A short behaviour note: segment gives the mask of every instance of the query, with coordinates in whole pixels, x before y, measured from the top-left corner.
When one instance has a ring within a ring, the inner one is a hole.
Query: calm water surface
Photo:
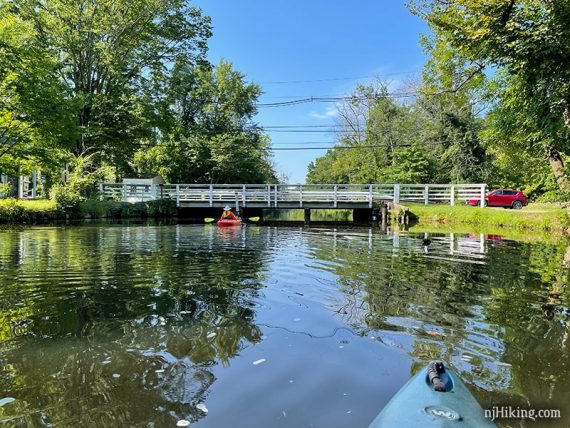
[[[561,409],[563,420],[549,426],[569,426],[570,417],[570,365],[566,243],[523,243],[494,236],[454,234],[432,235],[430,247],[422,247],[423,234],[383,234],[377,229],[296,228],[251,226],[222,230],[213,225],[139,226],[97,226],[36,228],[0,231],[0,426],[173,427],[182,418],[197,427],[365,427],[394,394],[425,362],[438,357],[451,363],[483,405],[504,404]]]

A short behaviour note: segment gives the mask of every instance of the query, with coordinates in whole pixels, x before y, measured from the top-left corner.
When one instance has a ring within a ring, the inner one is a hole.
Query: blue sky
[[[201,8],[205,14],[211,16],[214,29],[210,44],[209,59],[216,64],[221,58],[232,62],[235,68],[246,75],[248,79],[261,85],[264,92],[259,103],[287,101],[289,97],[336,96],[350,93],[357,83],[365,83],[375,76],[390,80],[395,88],[401,81],[418,76],[426,59],[418,43],[420,34],[427,31],[425,24],[406,9],[404,0],[361,0],[355,1],[317,0],[196,0],[192,3]],[[256,120],[262,126],[277,126],[334,125],[336,112],[334,104],[312,103],[280,108],[260,108]],[[286,175],[291,183],[305,182],[306,169],[309,162],[324,154],[325,150],[275,151],[274,156],[278,170]],[[325,132],[299,133],[269,131],[274,147],[331,146],[334,138],[324,127]]]

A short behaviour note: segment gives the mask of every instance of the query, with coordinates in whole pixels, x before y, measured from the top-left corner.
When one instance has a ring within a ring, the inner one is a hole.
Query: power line
[[[340,146],[336,145],[331,147],[301,147],[279,148],[267,148],[267,150],[274,151],[295,151],[314,150],[318,150],[347,149],[358,149],[381,148],[387,148],[387,145],[369,145],[347,146]],[[400,144],[397,148],[406,147],[411,147],[411,144]]]
[[[355,101],[370,100],[406,98],[412,98],[421,94],[418,92],[410,92],[404,93],[382,94],[376,94],[368,96],[350,96],[328,97],[309,97],[288,101],[269,103],[260,103],[256,104],[256,107],[261,108],[267,108],[291,106],[310,103],[337,103],[343,101]]]
[[[342,77],[332,78],[318,79],[302,80],[280,81],[276,81],[258,82],[262,85],[269,84],[289,84],[310,83],[314,83],[332,81],[339,81],[354,80],[376,78],[381,78],[387,76],[394,76],[415,74],[421,71],[421,69],[412,70],[403,72],[381,73],[374,75],[351,77]]]

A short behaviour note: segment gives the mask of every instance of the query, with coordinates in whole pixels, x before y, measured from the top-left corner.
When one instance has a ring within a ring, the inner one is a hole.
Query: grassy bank
[[[72,205],[62,206],[52,200],[19,200],[10,198],[0,200],[0,223],[42,223],[66,220],[77,220],[99,218],[110,218],[114,219],[125,218],[150,218],[170,217],[175,215],[175,203],[169,200],[155,201],[134,204],[121,202],[93,200],[84,200]]]
[[[499,208],[484,208],[465,206],[407,204],[410,210],[411,217],[420,223],[428,225],[443,224],[452,226],[456,224],[463,224],[524,230],[557,231],[566,231],[570,229],[570,222],[566,208],[556,204],[530,204],[521,210],[515,210]]]

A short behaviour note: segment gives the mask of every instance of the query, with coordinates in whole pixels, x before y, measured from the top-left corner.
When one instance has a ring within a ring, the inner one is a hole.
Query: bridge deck
[[[203,184],[136,185],[118,183],[101,183],[99,189],[102,198],[134,202],[141,202],[160,199],[175,199],[177,207],[190,207],[201,208],[230,206],[235,207],[296,209],[303,208],[312,209],[372,208],[376,203],[387,201],[400,202],[415,202],[426,203],[447,202],[452,205],[457,201],[464,201],[471,198],[485,198],[486,184],[457,184],[453,185],[431,184],[375,184],[361,185],[341,184],[319,185],[261,184],[217,184],[213,185]]]

